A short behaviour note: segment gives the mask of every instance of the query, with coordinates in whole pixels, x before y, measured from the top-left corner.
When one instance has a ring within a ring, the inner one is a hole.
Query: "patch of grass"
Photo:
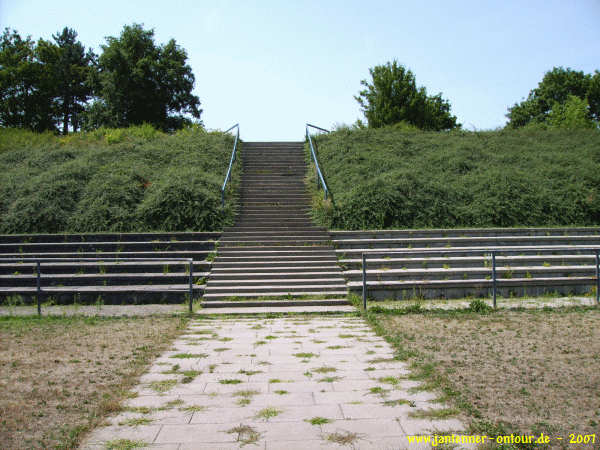
[[[179,411],[190,413],[197,412],[202,412],[209,408],[205,407],[207,406],[197,405],[191,405],[187,406],[178,408]]]
[[[156,381],[149,383],[149,387],[153,390],[157,392],[162,393],[166,392],[173,388],[178,382],[178,380],[176,379],[167,379],[169,380]]]
[[[354,432],[346,431],[336,431],[338,432],[328,433],[324,434],[324,439],[330,442],[336,443],[336,444],[344,446],[354,446],[361,438],[359,434]]]
[[[416,410],[409,412],[409,417],[422,419],[439,420],[443,420],[457,415],[461,412],[455,408],[441,408],[439,409]]]
[[[263,373],[263,371],[257,370],[248,370],[241,369],[237,372],[248,376],[256,375],[255,374]]]
[[[331,345],[333,346],[328,346],[325,348],[329,349],[336,350],[336,349],[349,348],[348,346],[336,345]]]
[[[281,383],[282,381],[282,380],[274,378],[272,379],[271,380],[270,378],[269,383],[273,384],[271,383]]]
[[[381,403],[385,406],[388,406],[393,407],[403,405],[407,405],[411,407],[415,407],[416,405],[414,401],[412,401],[404,399],[396,399],[392,400],[387,400]]]
[[[236,434],[236,442],[240,442],[242,444],[241,446],[252,444],[254,444],[260,440],[261,434],[254,428],[250,426],[241,424],[226,431],[226,432],[230,434]]]
[[[213,349],[213,351],[218,353],[223,352],[230,350],[231,350],[230,348],[220,347],[221,348],[217,348]]]
[[[271,418],[276,416],[283,412],[282,410],[276,408],[270,407],[266,407],[268,408],[264,408],[257,412],[257,413],[254,418],[261,419],[267,421]]]
[[[394,386],[396,386],[400,384],[402,380],[400,378],[391,376],[386,376],[388,377],[380,377],[378,380],[379,382],[393,385]]]
[[[338,370],[334,367],[330,366],[324,366],[312,369],[310,369],[314,372],[323,374],[324,373],[328,373],[335,372]]]
[[[176,399],[165,403],[165,404],[158,408],[160,410],[168,410],[181,405],[184,404],[184,401],[180,399]]]
[[[332,383],[340,380],[344,377],[334,376],[328,376],[330,377],[325,377],[318,380],[318,382],[323,382]]]
[[[309,419],[305,419],[305,422],[307,422],[313,425],[317,426],[329,423],[333,422],[332,421],[332,419],[317,416]]]
[[[289,393],[288,391],[284,390],[276,390],[273,392],[279,395],[285,395]]]
[[[201,353],[196,354],[192,353],[181,353],[170,356],[170,358],[179,359],[200,359],[207,358],[209,354]]]
[[[150,424],[154,421],[153,420],[148,418],[131,418],[121,422],[119,422],[120,427],[121,426],[130,426],[134,427],[135,426],[146,425]]]
[[[218,381],[220,382],[218,383],[226,385],[231,385],[243,383],[243,381],[238,379],[222,379]]]
[[[135,441],[127,439],[118,439],[116,440],[109,441],[104,444],[106,449],[107,450],[130,450],[138,448],[143,448],[148,446],[149,444],[141,440]]]
[[[311,358],[318,357],[318,355],[313,353],[299,352],[301,353],[296,353],[292,355],[298,358],[307,359]]]
[[[370,394],[379,395],[383,397],[384,397],[389,394],[390,390],[384,388],[380,386],[375,386],[377,387],[372,387],[368,390]]]

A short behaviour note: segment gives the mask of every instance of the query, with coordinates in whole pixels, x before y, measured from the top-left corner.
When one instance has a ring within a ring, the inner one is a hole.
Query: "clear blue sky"
[[[111,0],[97,1],[0,0],[0,26],[17,29],[22,35],[48,39],[65,26],[74,28],[85,45],[98,51],[106,36],[118,36],[124,24],[143,23],[146,28],[154,28],[156,41],[162,43],[173,37],[187,51],[196,79],[195,93],[200,97],[204,111],[202,118],[207,127],[224,129],[240,121],[242,137],[247,140],[298,140],[302,138],[305,121],[329,128],[336,123],[352,123],[362,115],[354,98],[370,67],[396,59],[414,72],[419,85],[425,86],[430,94],[441,92],[451,103],[453,112],[466,128],[488,129],[504,125],[507,108],[527,95],[553,66],[564,66],[590,73],[600,68],[600,0],[580,0],[368,1],[277,1]]]

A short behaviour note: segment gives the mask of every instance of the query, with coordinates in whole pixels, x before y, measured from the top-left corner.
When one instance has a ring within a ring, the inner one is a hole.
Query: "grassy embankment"
[[[596,130],[564,131],[525,130],[521,131],[509,130],[482,132],[423,132],[403,126],[378,129],[354,130],[343,129],[317,138],[319,160],[334,201],[333,205],[321,200],[321,193],[315,196],[314,215],[322,225],[335,229],[351,229],[486,227],[600,225],[600,133]]]
[[[167,136],[147,125],[125,129],[102,129],[87,133],[78,133],[63,137],[12,129],[0,129],[0,233],[40,233],[118,231],[210,231],[219,230],[233,219],[233,202],[228,202],[225,211],[221,207],[220,190],[227,168],[233,144],[233,136],[219,132],[207,132],[198,127],[192,127]]]

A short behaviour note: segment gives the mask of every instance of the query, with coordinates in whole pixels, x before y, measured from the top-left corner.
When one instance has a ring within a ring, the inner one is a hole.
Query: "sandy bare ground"
[[[153,359],[168,345],[186,322],[185,318],[169,317],[135,318],[88,318],[82,317],[40,318],[0,318],[0,448],[8,449],[57,447],[62,448],[74,448],[86,430],[103,421],[106,415],[119,409],[119,403],[127,397],[128,389],[136,383],[139,376]]]
[[[411,362],[420,366],[422,372],[433,372],[428,378],[433,385],[450,387],[458,391],[464,402],[465,418],[477,432],[545,433],[555,438],[562,437],[564,441],[552,440],[552,447],[560,447],[569,440],[569,434],[596,434],[596,445],[598,445],[600,425],[600,309],[582,309],[505,311],[483,315],[472,313],[454,313],[393,315],[377,314],[377,320],[390,336],[395,336],[403,349],[419,353],[408,358]]]

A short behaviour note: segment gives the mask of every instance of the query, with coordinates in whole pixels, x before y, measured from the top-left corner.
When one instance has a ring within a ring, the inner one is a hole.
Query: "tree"
[[[172,39],[165,45],[157,46],[154,42],[154,30],[143,30],[142,25],[134,24],[124,28],[119,37],[106,37],[107,45],[102,46],[103,51],[98,60],[99,73],[96,86],[97,99],[90,107],[86,118],[88,127],[102,125],[120,127],[136,124],[149,123],[156,127],[167,131],[179,128],[188,120],[186,114],[199,119],[201,111],[199,98],[192,94],[195,79],[190,66],[186,64],[188,54]]]
[[[441,93],[431,97],[427,96],[426,88],[422,87],[417,88],[414,73],[395,61],[369,69],[373,81],[362,80],[361,84],[366,87],[355,98],[358,102],[368,122],[368,127],[376,128],[404,121],[425,130],[446,130],[458,127],[455,116],[451,115],[449,102],[443,99]]]
[[[65,27],[60,34],[53,35],[54,43],[40,39],[37,46],[36,52],[40,61],[52,78],[53,107],[56,111],[57,120],[62,126],[62,133],[66,135],[71,124],[73,131],[77,131],[79,124],[79,118],[92,94],[91,80],[96,57],[91,50],[86,51],[81,42],[77,41],[77,33],[72,29]]]
[[[34,131],[55,130],[55,123],[52,105],[52,95],[49,88],[51,81],[47,72],[37,58],[35,45],[29,36],[25,40],[14,30],[6,28],[0,39],[0,125],[6,127],[15,127],[28,128]]]
[[[591,129],[596,127],[594,121],[589,118],[589,106],[586,100],[573,95],[570,95],[565,102],[561,104],[556,102],[552,108],[546,120],[547,125],[552,128],[567,129]]]
[[[572,96],[586,102],[587,106],[587,121],[600,121],[600,72],[596,71],[594,75],[586,74],[582,71],[575,71],[569,68],[555,67],[550,71],[546,73],[536,89],[531,90],[527,98],[520,103],[514,105],[508,109],[507,117],[509,121],[507,126],[511,128],[518,128],[529,124],[541,123],[547,123],[554,109],[563,107]]]

